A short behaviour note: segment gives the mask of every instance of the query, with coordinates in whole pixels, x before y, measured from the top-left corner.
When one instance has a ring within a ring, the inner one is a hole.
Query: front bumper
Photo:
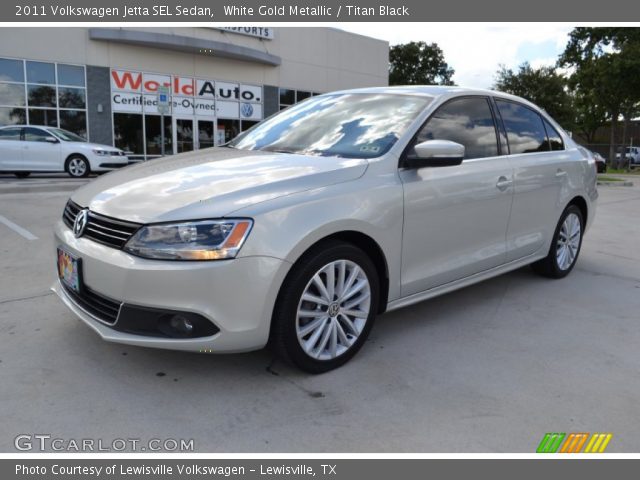
[[[70,229],[59,220],[55,227],[54,248],[59,247],[82,259],[82,271],[83,283],[92,290],[124,304],[166,310],[189,312],[204,317],[215,325],[219,332],[211,336],[195,338],[166,338],[129,333],[117,330],[118,319],[113,326],[106,325],[85,309],[56,281],[51,288],[70,309],[105,340],[125,344],[177,350],[217,352],[239,352],[262,348],[268,340],[271,317],[279,288],[290,266],[287,262],[270,257],[242,257],[231,260],[200,262],[161,261],[138,258],[120,250],[103,245],[86,238],[75,238]]]
[[[120,155],[106,156],[100,156],[93,154],[91,154],[89,159],[90,163],[90,167],[92,171],[100,172],[109,171],[125,167],[129,165],[129,157]]]

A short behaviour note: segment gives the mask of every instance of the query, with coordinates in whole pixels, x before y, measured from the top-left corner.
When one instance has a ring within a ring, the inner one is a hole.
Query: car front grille
[[[102,322],[109,325],[115,325],[120,311],[121,303],[117,301],[102,295],[84,286],[80,293],[70,288],[64,282],[60,282],[63,288],[68,297],[79,307]]]
[[[89,211],[87,224],[83,236],[97,242],[114,248],[121,249],[141,225],[136,223],[115,219]],[[66,204],[63,214],[63,221],[67,227],[72,229],[77,215],[83,208],[70,200]]]

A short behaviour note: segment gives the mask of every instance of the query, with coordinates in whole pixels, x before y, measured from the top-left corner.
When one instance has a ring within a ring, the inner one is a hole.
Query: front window
[[[416,144],[431,140],[449,140],[465,146],[465,159],[471,159],[498,156],[497,136],[492,113],[487,99],[483,97],[467,97],[450,101],[438,109],[431,117],[427,123],[417,135]]]
[[[325,95],[308,99],[287,109],[264,121],[244,133],[227,145],[233,148],[324,156],[333,156],[349,158],[373,158],[384,154],[393,146],[419,114],[432,101],[432,97],[426,96],[376,93],[370,94],[351,93],[343,94]]]
[[[46,132],[40,129],[36,128],[28,127],[24,127],[24,140],[30,142],[46,142],[50,135]]]
[[[56,128],[51,128],[47,130],[58,138],[64,141],[77,142],[87,142],[84,138],[71,132],[62,129]]]

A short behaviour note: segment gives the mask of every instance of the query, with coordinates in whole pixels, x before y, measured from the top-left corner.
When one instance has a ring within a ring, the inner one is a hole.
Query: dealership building
[[[222,144],[266,117],[310,96],[340,89],[387,85],[388,49],[387,42],[331,28],[259,27],[66,28],[0,28],[0,125],[25,124],[58,126],[83,136],[93,142],[116,146],[132,153],[137,160],[158,157],[162,153],[161,130],[164,123],[165,153],[178,153]]]

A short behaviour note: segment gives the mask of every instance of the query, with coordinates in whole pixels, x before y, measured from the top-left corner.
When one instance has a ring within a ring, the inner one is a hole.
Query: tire
[[[14,174],[17,178],[22,179],[26,178],[30,176],[31,172],[26,172],[22,171],[24,172],[14,172]]]
[[[339,241],[328,241],[309,251],[295,264],[282,285],[274,311],[272,322],[270,344],[280,358],[293,364],[302,370],[311,373],[323,373],[342,366],[355,355],[365,342],[372,328],[378,308],[379,290],[379,278],[374,264],[364,252],[352,244]],[[331,301],[326,297],[331,295],[331,284],[335,286]],[[329,280],[333,270],[334,281]],[[344,289],[349,296],[343,298]],[[324,286],[324,294],[318,282]],[[361,312],[359,317],[353,312]]]
[[[581,210],[577,206],[572,204],[567,207],[561,216],[555,231],[549,252],[546,258],[532,264],[533,270],[537,273],[547,277],[556,279],[563,278],[568,275],[576,264],[580,252],[584,230],[584,221]],[[569,232],[569,238],[567,241],[567,232]]]
[[[83,178],[88,176],[90,172],[90,167],[89,163],[86,158],[80,155],[71,155],[67,160],[65,164],[65,171],[73,178]]]

